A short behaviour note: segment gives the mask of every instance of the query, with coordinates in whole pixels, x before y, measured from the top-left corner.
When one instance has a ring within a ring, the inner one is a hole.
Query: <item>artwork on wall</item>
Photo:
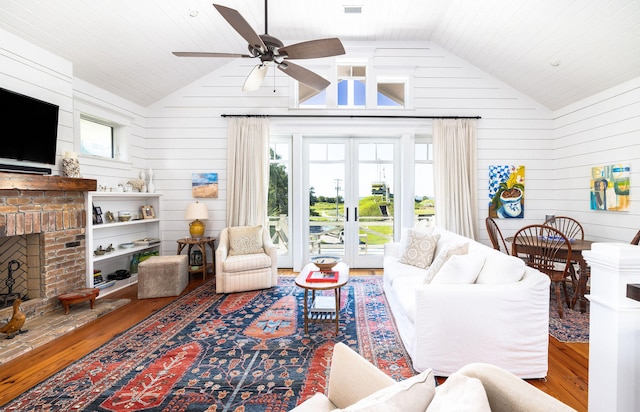
[[[630,166],[627,164],[612,164],[610,165],[602,165],[593,167],[591,172],[590,191],[590,206],[592,210],[625,211],[629,210]]]
[[[196,198],[218,198],[218,173],[192,173],[192,196]]]
[[[498,218],[524,218],[524,174],[525,170],[524,166],[504,165],[497,165],[493,166],[489,166],[489,217]]]

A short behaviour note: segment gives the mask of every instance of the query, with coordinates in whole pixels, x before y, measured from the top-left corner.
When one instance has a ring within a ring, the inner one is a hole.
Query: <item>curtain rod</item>
[[[394,118],[403,119],[481,119],[481,116],[417,116],[395,115],[268,115],[246,114],[223,114],[220,116],[224,118],[229,117],[256,117],[279,118],[381,118],[396,119]]]

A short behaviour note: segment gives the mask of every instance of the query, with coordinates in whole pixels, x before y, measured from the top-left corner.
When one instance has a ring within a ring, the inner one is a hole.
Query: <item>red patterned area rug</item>
[[[550,308],[549,333],[561,342],[574,343],[589,343],[589,313],[576,310],[569,308],[563,303],[563,318],[559,318],[557,300],[553,287],[550,296]],[[572,296],[573,290],[569,285],[569,296]],[[564,298],[564,294],[560,295]]]
[[[176,301],[6,405],[5,411],[46,410],[133,411],[288,411],[317,391],[325,391],[333,345],[340,340],[357,351],[397,381],[416,374],[401,342],[382,290],[382,278],[378,276],[352,276],[341,292],[340,332],[336,335],[334,322],[309,324],[309,335],[304,334],[302,290],[295,285],[293,277],[281,276],[277,287],[266,290],[224,295],[215,294],[215,282],[209,282]]]

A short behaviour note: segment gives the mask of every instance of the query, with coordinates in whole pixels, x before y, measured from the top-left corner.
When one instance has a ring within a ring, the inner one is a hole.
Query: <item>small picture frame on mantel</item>
[[[150,205],[144,205],[146,206],[141,206],[141,210],[143,218],[146,219],[155,219],[156,217],[154,207]]]

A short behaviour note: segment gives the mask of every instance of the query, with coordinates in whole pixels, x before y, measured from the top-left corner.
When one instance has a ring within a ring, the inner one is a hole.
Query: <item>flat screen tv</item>
[[[0,158],[49,164],[53,165],[56,161],[57,136],[59,108],[57,105],[40,100],[11,91],[0,88],[0,124],[4,130],[2,141],[0,145]]]

